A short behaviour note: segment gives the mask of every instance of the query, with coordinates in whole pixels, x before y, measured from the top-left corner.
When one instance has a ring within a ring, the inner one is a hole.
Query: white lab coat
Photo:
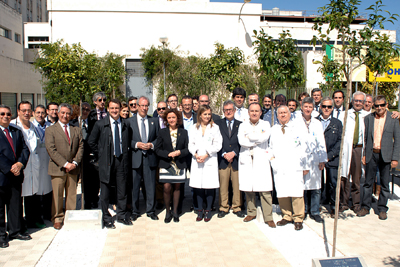
[[[43,195],[48,193],[52,191],[51,179],[47,172],[49,157],[46,149],[44,144],[44,140],[45,139],[41,140],[39,131],[34,124],[30,122],[30,129],[25,129],[22,124],[18,117],[10,122],[21,130],[24,136],[25,142],[28,147],[30,152],[30,156],[27,164],[24,170],[24,180],[22,186],[22,196],[31,196],[35,194],[39,195]],[[44,174],[43,172],[42,167],[46,168]]]
[[[311,121],[308,130],[303,118],[302,116],[297,119],[300,126],[304,128],[302,129],[307,132],[307,157],[306,161],[307,167],[310,170],[308,174],[304,175],[304,190],[313,190],[321,188],[321,170],[319,170],[319,163],[323,162],[327,162],[327,156],[325,139],[322,124],[317,118],[311,117]]]
[[[193,155],[191,165],[189,187],[202,188],[206,189],[219,188],[218,158],[217,152],[221,150],[222,146],[222,137],[218,125],[213,122],[213,127],[208,124],[203,137],[201,126],[197,129],[195,123],[191,128],[189,132],[189,143],[188,148],[190,153]],[[209,156],[204,163],[198,163],[194,156],[196,153],[200,156],[208,153]]]
[[[234,119],[242,122],[248,121],[249,119],[248,109],[247,109],[243,107],[240,110],[240,112],[235,106],[236,111],[234,117]]]
[[[347,178],[349,175],[351,159],[352,155],[353,145],[353,140],[355,124],[355,117],[354,108],[348,110],[348,114],[344,140],[342,155],[342,165],[341,176]],[[364,146],[364,127],[365,129],[364,119],[369,113],[361,109],[359,116],[359,132],[361,141]]]
[[[307,135],[303,128],[297,125],[297,120],[293,120],[286,124],[284,135],[281,129],[281,125],[274,125],[271,129],[271,133],[269,147],[269,152],[270,162],[273,169],[275,186],[278,198],[287,197],[302,197],[303,195],[304,184],[303,175],[303,170],[307,170],[306,157],[307,157],[306,152],[307,147],[306,143]]]
[[[239,157],[239,187],[240,191],[251,192],[263,192],[272,191],[273,188],[272,183],[272,178],[269,160],[267,151],[269,138],[271,129],[269,122],[261,120],[260,119],[258,124],[254,127],[249,120],[239,125],[238,138],[241,147]],[[251,147],[253,152],[253,160],[251,157]]]

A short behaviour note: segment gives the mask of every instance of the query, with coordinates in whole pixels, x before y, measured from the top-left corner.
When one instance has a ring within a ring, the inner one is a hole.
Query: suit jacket
[[[392,161],[398,161],[400,154],[400,131],[399,120],[391,118],[392,112],[387,111],[386,116],[381,142],[381,152],[382,158],[384,162],[388,163]],[[376,111],[365,117],[364,122],[365,122],[364,147],[364,154],[366,158],[366,164],[371,160],[373,152],[374,132],[374,123]]]
[[[69,125],[70,133],[70,145],[64,131],[59,123],[55,123],[55,124],[47,128],[46,131],[45,145],[50,158],[48,170],[48,174],[52,176],[63,176],[66,174],[64,166],[66,162],[72,163],[74,161],[78,163],[78,167],[70,172],[71,174],[75,175],[79,174],[80,168],[81,163],[84,151],[84,145],[82,136],[82,132],[80,128]]]
[[[138,126],[138,121],[139,114],[126,120],[130,128],[131,142],[130,144],[131,148],[132,163],[131,168],[139,168],[142,164],[142,150],[136,148],[136,142],[142,142],[140,132]],[[156,155],[153,149],[156,145],[157,137],[159,129],[159,125],[158,118],[148,118],[148,123],[149,129],[147,135],[148,139],[148,143],[153,143],[153,148],[148,150],[146,155],[148,158],[150,167],[158,167],[158,160]]]
[[[155,148],[155,152],[159,158],[159,168],[169,168],[172,158],[167,156],[169,153],[174,151],[172,144],[169,127],[166,128],[161,129],[158,135],[156,144]],[[177,131],[176,150],[181,150],[181,155],[175,158],[175,162],[179,169],[183,169],[187,167],[187,162],[189,153],[188,146],[188,134],[186,130],[178,127]]]
[[[333,117],[331,117],[331,119],[330,123],[324,132],[325,141],[327,153],[327,156],[329,161],[325,163],[325,166],[329,168],[337,168],[339,163],[340,147],[341,142],[341,138],[343,127],[341,121]],[[317,119],[321,121],[320,115]]]
[[[25,142],[22,131],[15,127],[10,125],[9,130],[13,140],[13,144],[15,151],[15,155],[8,140],[6,136],[2,130],[0,130],[0,186],[6,186],[10,184],[12,180],[18,180],[18,182],[22,183],[24,178],[23,170],[25,167],[28,161],[30,153],[28,148]],[[20,173],[17,177],[10,171],[13,164],[17,163],[18,161],[24,165]]]
[[[108,115],[103,119],[96,122],[89,138],[88,143],[97,160],[99,164],[99,173],[100,181],[104,183],[109,183],[111,174],[111,167],[113,163],[114,157],[114,143],[111,126],[112,128],[115,125],[110,125],[110,116]],[[129,151],[129,128],[125,121],[121,119],[121,132],[122,152],[122,156],[124,168],[125,175],[128,175],[129,167],[128,169]]]
[[[230,152],[234,151],[236,155],[233,159],[232,164],[231,162],[233,170],[238,170],[238,160],[240,149],[240,145],[238,139],[238,132],[239,126],[241,122],[235,119],[232,128],[232,132],[230,138],[229,135],[228,128],[226,123],[226,119],[220,119],[215,122],[218,125],[223,139],[222,148],[218,153],[218,165],[219,169],[226,169],[230,163],[224,158],[223,158],[222,154],[226,152]]]

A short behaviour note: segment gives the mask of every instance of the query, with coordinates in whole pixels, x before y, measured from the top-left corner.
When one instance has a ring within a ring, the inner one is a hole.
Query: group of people
[[[184,96],[179,103],[176,95],[171,93],[165,101],[159,101],[152,117],[148,115],[150,102],[147,97],[130,97],[126,104],[115,98],[107,102],[106,96],[102,91],[93,95],[94,110],[89,103],[83,103],[81,116],[68,104],[48,103],[47,107],[39,105],[34,108],[30,102],[22,101],[17,106],[18,115],[13,121],[10,106],[0,105],[0,214],[0,248],[8,247],[8,239],[30,240],[27,228],[45,228],[44,219],[52,221],[55,229],[62,229],[65,211],[76,209],[76,194],[78,179],[82,178],[85,209],[97,208],[100,199],[103,224],[108,229],[116,228],[108,206],[113,203],[116,212],[116,221],[129,226],[140,217],[139,197],[141,191],[145,200],[145,213],[153,220],[159,220],[155,209],[165,206],[166,212],[164,223],[179,222],[186,180],[192,189],[192,207],[197,213],[196,221],[211,221],[218,188],[219,194],[218,218],[223,218],[231,210],[246,223],[256,218],[256,201],[260,198],[265,223],[276,228],[272,215],[272,203],[279,204],[283,217],[276,225],[282,226],[293,222],[295,230],[301,230],[303,221],[307,214],[318,223],[323,221],[320,215],[320,201],[330,204],[330,213],[334,216],[335,192],[338,175],[340,148],[345,110],[343,106],[344,96],[343,91],[335,91],[332,97],[323,97],[320,89],[300,94],[298,100],[286,99],[285,95],[264,96],[261,102],[257,94],[246,95],[246,91],[239,87],[233,90],[232,99],[223,102],[223,117],[214,114],[207,94],[196,97]],[[352,107],[348,112],[344,144],[342,154],[340,212],[348,210],[351,196],[351,207],[358,216],[364,216],[370,212],[373,188],[377,181],[379,219],[387,219],[389,188],[389,170],[397,166],[400,150],[398,113],[388,111],[385,96],[372,97],[356,91],[352,98]],[[363,165],[365,165],[365,184],[360,188]],[[65,193],[65,210],[62,204]],[[247,98],[248,108],[243,107]],[[4,215],[7,214],[7,230]]]

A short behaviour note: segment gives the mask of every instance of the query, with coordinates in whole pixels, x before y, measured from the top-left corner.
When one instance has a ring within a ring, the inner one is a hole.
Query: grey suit
[[[378,208],[379,212],[387,212],[388,209],[387,204],[389,193],[389,185],[391,161],[398,161],[400,154],[400,131],[399,120],[391,118],[392,112],[387,111],[384,127],[381,140],[381,147],[380,151],[373,148],[374,140],[374,133],[375,111],[364,118],[365,126],[365,132],[364,137],[365,141],[364,149],[364,153],[366,165],[366,180],[363,186],[363,198],[361,207],[369,210],[371,207],[372,186],[376,176],[377,167],[379,168],[381,183],[381,191],[378,202]]]
[[[148,215],[155,212],[155,188],[156,170],[158,167],[158,159],[153,149],[149,149],[146,153],[142,153],[142,150],[136,148],[136,142],[142,142],[142,140],[138,125],[138,121],[141,117],[138,115],[128,119],[127,121],[130,129],[132,138],[131,142],[132,168],[132,179],[133,183],[132,194],[132,205],[133,213],[140,216],[139,205],[140,181],[143,179],[146,192],[146,212]],[[155,148],[159,127],[158,118],[148,118],[148,123],[147,142],[153,144],[153,148]]]

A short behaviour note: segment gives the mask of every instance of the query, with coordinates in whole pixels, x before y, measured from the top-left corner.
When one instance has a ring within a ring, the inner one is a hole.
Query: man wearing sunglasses
[[[137,112],[138,112],[137,97],[133,96],[132,96],[128,98],[128,103],[131,116],[129,117],[136,116]]]
[[[362,162],[366,167],[366,180],[363,186],[363,196],[361,205],[361,209],[356,215],[362,217],[370,213],[371,203],[372,186],[375,180],[377,167],[379,169],[380,175],[381,190],[378,201],[379,220],[387,220],[387,213],[388,209],[387,204],[390,191],[389,190],[390,168],[397,168],[400,152],[400,131],[399,120],[391,118],[391,112],[387,110],[387,104],[385,96],[379,95],[374,98],[374,104],[375,112],[372,113],[365,117],[365,137],[364,152]]]
[[[22,197],[21,199],[22,184],[24,177],[23,169],[25,168],[30,154],[29,149],[25,143],[22,131],[10,124],[11,118],[11,108],[2,104],[0,106],[0,248],[4,248],[8,247],[5,218],[7,214],[7,223],[9,239],[13,239],[28,240],[32,238],[28,235],[24,234],[21,228],[22,220]]]
[[[325,163],[326,175],[326,185],[325,190],[326,199],[330,206],[330,212],[331,218],[334,218],[335,210],[336,189],[338,170],[339,158],[342,130],[342,125],[341,121],[333,116],[334,102],[331,97],[324,97],[321,101],[320,109],[322,113],[317,117],[321,121],[324,133],[328,161]],[[323,179],[321,182],[323,186]]]
[[[342,165],[341,180],[341,195],[340,212],[342,212],[349,209],[349,204],[350,192],[352,197],[352,204],[351,208],[356,214],[360,209],[360,181],[362,172],[361,165],[361,158],[364,141],[364,117],[369,114],[363,109],[366,98],[365,93],[358,91],[353,94],[352,103],[353,107],[348,110],[347,121],[344,138]],[[352,181],[350,187],[350,175]]]

